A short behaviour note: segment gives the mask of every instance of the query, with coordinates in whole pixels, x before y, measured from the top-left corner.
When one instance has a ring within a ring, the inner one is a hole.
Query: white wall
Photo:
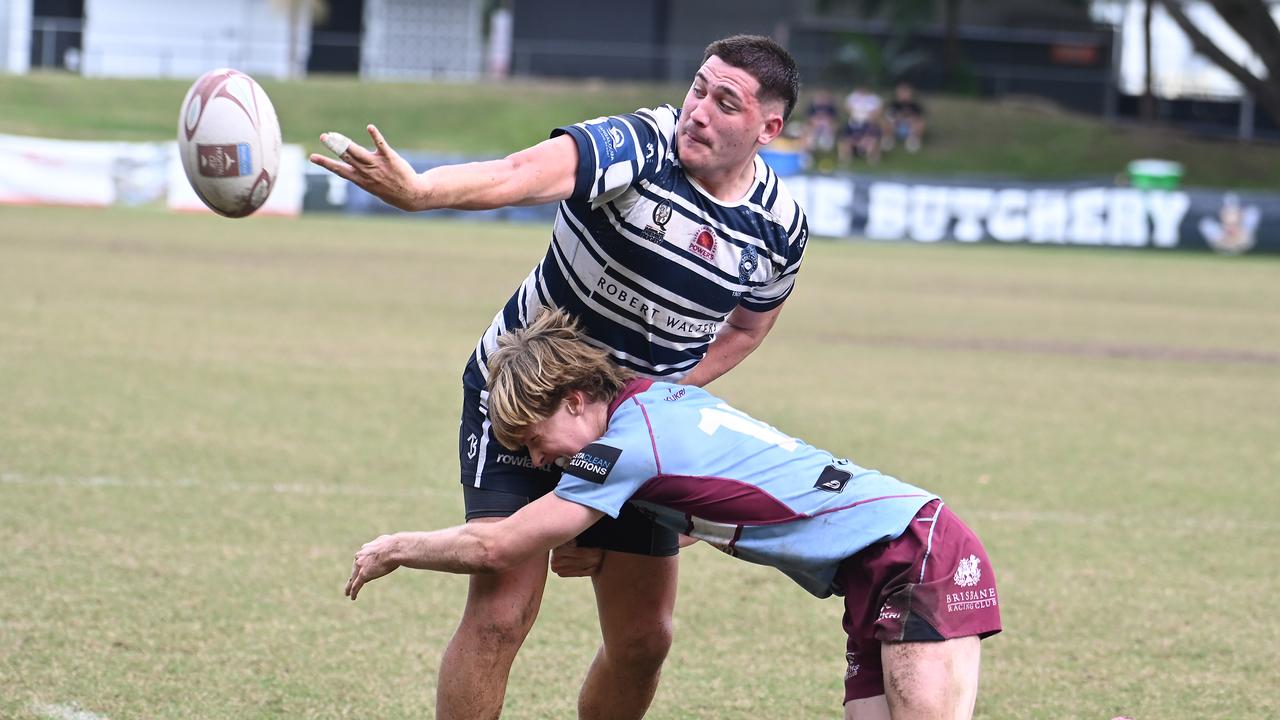
[[[0,72],[23,74],[29,70],[30,53],[32,0],[0,0]]]
[[[482,0],[366,0],[364,11],[365,38],[362,45],[361,76],[386,79],[441,78],[469,79],[479,76],[483,70],[484,50]]]
[[[290,74],[288,18],[281,8],[265,0],[85,0],[84,74],[102,76],[195,77],[213,68],[231,67],[258,77],[286,77]],[[304,61],[309,51],[310,19],[305,15],[300,19],[297,37],[297,57]]]

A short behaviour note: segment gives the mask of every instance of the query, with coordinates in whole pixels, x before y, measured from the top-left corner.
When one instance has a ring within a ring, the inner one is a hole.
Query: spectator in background
[[[879,159],[883,117],[882,118],[883,104],[879,96],[864,85],[858,85],[846,99],[848,119],[841,148],[842,159],[849,160],[856,156],[864,158],[870,163],[876,163]]]
[[[921,104],[916,100],[913,87],[910,83],[903,81],[896,84],[893,102],[889,104],[886,116],[887,135],[883,149],[891,149],[895,141],[902,143],[909,153],[919,152],[925,128],[925,113]]]
[[[804,133],[804,146],[814,169],[827,169],[836,154],[837,137],[839,133],[838,108],[835,98],[828,89],[818,89],[808,105]]]

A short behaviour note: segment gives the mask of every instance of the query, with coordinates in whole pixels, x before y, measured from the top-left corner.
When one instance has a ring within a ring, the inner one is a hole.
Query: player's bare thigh
[[[975,635],[938,642],[916,642],[884,643],[881,652],[884,671],[885,695],[851,701],[845,705],[845,720],[967,720],[972,717],[978,688],[980,669],[980,640]]]

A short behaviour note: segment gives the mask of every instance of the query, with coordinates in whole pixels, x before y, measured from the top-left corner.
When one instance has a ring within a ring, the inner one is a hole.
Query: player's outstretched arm
[[[392,148],[374,125],[366,127],[376,148],[370,151],[337,133],[321,134],[321,142],[338,156],[337,160],[318,154],[310,155],[311,162],[352,182],[391,205],[407,212],[446,208],[472,210],[491,209],[515,205],[530,205],[567,199],[573,191],[578,158],[576,143],[566,135],[548,140],[499,160],[443,166],[419,174]]]
[[[380,536],[365,544],[355,555],[352,572],[343,593],[354,601],[364,585],[401,567],[467,574],[498,572],[511,568],[540,552],[544,553],[576,536],[604,516],[600,511],[547,494],[509,517],[494,523],[473,523],[430,532],[405,532]]]

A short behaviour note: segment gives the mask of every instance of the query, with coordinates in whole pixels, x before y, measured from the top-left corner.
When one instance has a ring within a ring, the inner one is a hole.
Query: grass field
[[[926,97],[930,128],[924,153],[892,152],[875,168],[860,163],[852,168],[861,173],[1004,176],[1033,180],[1090,178],[1108,181],[1123,171],[1128,160],[1152,156],[1183,162],[1188,186],[1273,189],[1280,185],[1280,145],[1203,140],[1158,127],[1110,124],[1098,118],[1059,111],[1044,103],[934,96]],[[471,84],[362,82],[352,78],[331,77],[295,82],[263,82],[278,111],[285,140],[320,152],[319,133],[335,129],[357,139],[367,139],[364,127],[374,121],[396,148],[487,156],[506,154],[544,139],[552,127],[665,102],[679,104],[687,88],[598,82],[527,82]],[[168,140],[174,138],[179,107],[189,80],[87,79],[70,75],[37,73],[26,76],[0,76],[0,133],[101,140]]]
[[[353,604],[340,595],[355,548],[379,532],[452,525],[462,514],[455,458],[460,369],[482,327],[545,249],[547,228],[449,222],[331,218],[225,220],[154,212],[0,208],[0,545],[0,718],[64,717],[78,708],[109,718],[396,718],[429,716],[439,655],[464,605],[464,578],[402,571],[372,586]],[[984,644],[984,680],[977,714],[985,718],[1265,718],[1280,715],[1274,677],[1280,664],[1280,488],[1280,265],[1265,259],[1039,248],[827,244],[813,244],[800,284],[768,343],[714,389],[786,431],[941,493],[984,539],[1000,579],[1006,632]],[[816,601],[783,576],[694,546],[683,554],[676,640],[651,718],[838,718],[843,659],[839,601]],[[598,640],[587,582],[555,580],[512,676],[507,718],[571,717],[579,681]]]

